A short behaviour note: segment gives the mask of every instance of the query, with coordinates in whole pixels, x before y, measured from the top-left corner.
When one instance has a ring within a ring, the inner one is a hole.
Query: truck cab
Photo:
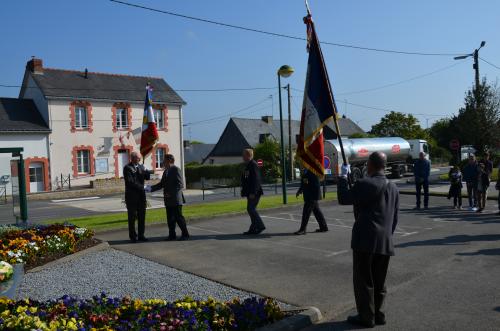
[[[430,148],[428,143],[426,140],[418,139],[415,139],[411,140],[407,140],[410,145],[410,156],[413,162],[419,158],[419,153],[424,152],[426,156],[426,159],[429,159],[430,155]]]

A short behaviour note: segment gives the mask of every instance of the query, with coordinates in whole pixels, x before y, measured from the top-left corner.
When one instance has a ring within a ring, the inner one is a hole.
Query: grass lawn
[[[183,213],[187,220],[218,216],[228,214],[246,212],[246,200],[242,199],[237,200],[219,201],[215,202],[185,205],[183,209]],[[92,229],[96,231],[108,230],[127,227],[127,214],[123,212],[119,213],[97,215],[75,218],[65,218],[48,220],[44,223],[68,222],[78,226]],[[272,196],[262,196],[258,209],[261,210],[282,206],[282,195],[276,195]],[[166,216],[164,208],[147,210],[146,215],[146,223],[166,222]],[[293,195],[288,195],[288,205],[295,205],[303,203],[302,197],[297,198]],[[336,192],[328,192],[325,200],[334,200],[336,197]]]
[[[492,174],[492,181],[497,181],[499,176],[498,168],[494,168]],[[439,176],[440,180],[444,180],[448,181],[449,179],[449,177],[447,173]]]

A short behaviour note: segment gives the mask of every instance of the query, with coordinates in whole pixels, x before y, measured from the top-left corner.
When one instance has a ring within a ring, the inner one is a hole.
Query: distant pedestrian
[[[462,186],[463,188],[462,179],[462,174],[458,166],[456,164],[451,170],[450,168],[449,177],[450,184],[449,195],[448,199],[453,198],[454,209],[462,209]]]
[[[319,206],[318,201],[321,200],[321,187],[319,178],[312,172],[304,168],[301,178],[301,184],[296,194],[297,198],[301,193],[303,196],[304,202],[301,225],[299,230],[294,234],[299,235],[305,235],[307,226],[311,213],[313,213],[320,227],[315,232],[328,232],[328,227],[325,218]]]
[[[470,155],[469,158],[468,164],[464,167],[463,172],[463,178],[466,183],[469,205],[469,209],[473,211],[477,211],[478,202],[477,199],[477,193],[479,173],[479,167],[477,163],[476,159],[474,155]]]
[[[358,315],[349,317],[347,322],[366,327],[372,327],[376,324],[381,325],[386,323],[385,315],[382,310],[386,293],[385,283],[390,257],[394,255],[393,236],[398,221],[399,199],[399,193],[395,184],[386,179],[384,172],[387,161],[386,154],[379,152],[375,152],[370,155],[367,165],[367,177],[359,180],[349,189],[347,177],[350,171],[349,165],[343,165],[338,184],[338,199],[340,204],[345,205],[353,204],[355,221],[352,230],[351,247],[353,251],[353,279],[355,299]]]
[[[145,234],[146,196],[144,182],[150,179],[150,176],[153,172],[147,170],[143,165],[139,163],[141,159],[140,155],[136,152],[132,152],[130,156],[132,161],[123,168],[123,173],[125,184],[125,199],[128,215],[128,220],[129,238],[134,244],[137,240],[142,241],[147,241]],[[136,217],[138,222],[138,231],[135,230],[135,221]]]
[[[498,214],[500,215],[500,164],[499,162],[498,172],[498,176],[499,176],[497,180],[496,187],[497,192],[498,190],[498,212],[499,210]]]
[[[485,165],[485,171],[490,179],[493,171],[493,163],[490,158],[490,153],[488,152],[486,152],[483,159],[479,162],[482,163]]]
[[[419,159],[415,161],[414,168],[414,173],[416,188],[416,209],[420,209],[421,205],[421,194],[423,188],[424,194],[424,208],[428,210],[429,200],[429,179],[431,167],[430,162],[426,157],[426,155],[423,151],[419,155]]]
[[[181,236],[179,240],[189,240],[189,234],[185,219],[182,213],[182,209],[184,201],[184,197],[182,192],[183,188],[183,183],[181,171],[175,164],[175,157],[171,154],[165,154],[163,164],[164,170],[161,181],[150,188],[151,192],[159,190],[163,188],[165,209],[166,208],[167,221],[169,232],[167,240],[171,241],[177,239],[176,232],[176,224],[178,225],[181,231]]]
[[[477,212],[481,212],[485,209],[486,205],[488,191],[490,183],[490,179],[484,163],[480,163],[479,167],[478,182],[477,192],[478,194],[477,201],[478,199],[478,208]]]
[[[251,220],[251,225],[248,231],[244,232],[245,235],[255,235],[260,233],[265,230],[264,224],[259,214],[256,209],[261,197],[263,194],[261,183],[261,175],[257,163],[253,158],[253,149],[245,149],[243,152],[243,159],[245,163],[245,168],[241,177],[241,196],[247,198],[247,211]]]

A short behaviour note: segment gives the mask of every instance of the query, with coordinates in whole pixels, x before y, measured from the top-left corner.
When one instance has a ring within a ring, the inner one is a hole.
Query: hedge
[[[239,183],[240,177],[244,167],[243,162],[239,164],[211,165],[186,166],[185,170],[186,180],[187,184],[189,184],[201,181],[201,178],[210,179],[234,179],[235,183]]]

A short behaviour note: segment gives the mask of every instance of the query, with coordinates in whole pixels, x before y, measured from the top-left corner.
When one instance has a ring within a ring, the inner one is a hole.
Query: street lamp
[[[280,138],[281,144],[280,148],[281,152],[282,187],[283,200],[283,204],[287,204],[286,178],[286,169],[284,140],[283,123],[282,99],[281,92],[281,77],[288,78],[293,74],[294,70],[291,66],[284,65],[279,68],[277,73],[278,77],[279,102],[280,120]]]
[[[478,63],[479,55],[479,50],[483,47],[485,46],[486,42],[482,41],[479,48],[475,49],[472,53],[460,56],[454,57],[455,60],[461,60],[465,59],[469,57],[473,57],[474,59],[473,69],[475,70],[475,89],[477,93],[479,86],[479,61]]]

